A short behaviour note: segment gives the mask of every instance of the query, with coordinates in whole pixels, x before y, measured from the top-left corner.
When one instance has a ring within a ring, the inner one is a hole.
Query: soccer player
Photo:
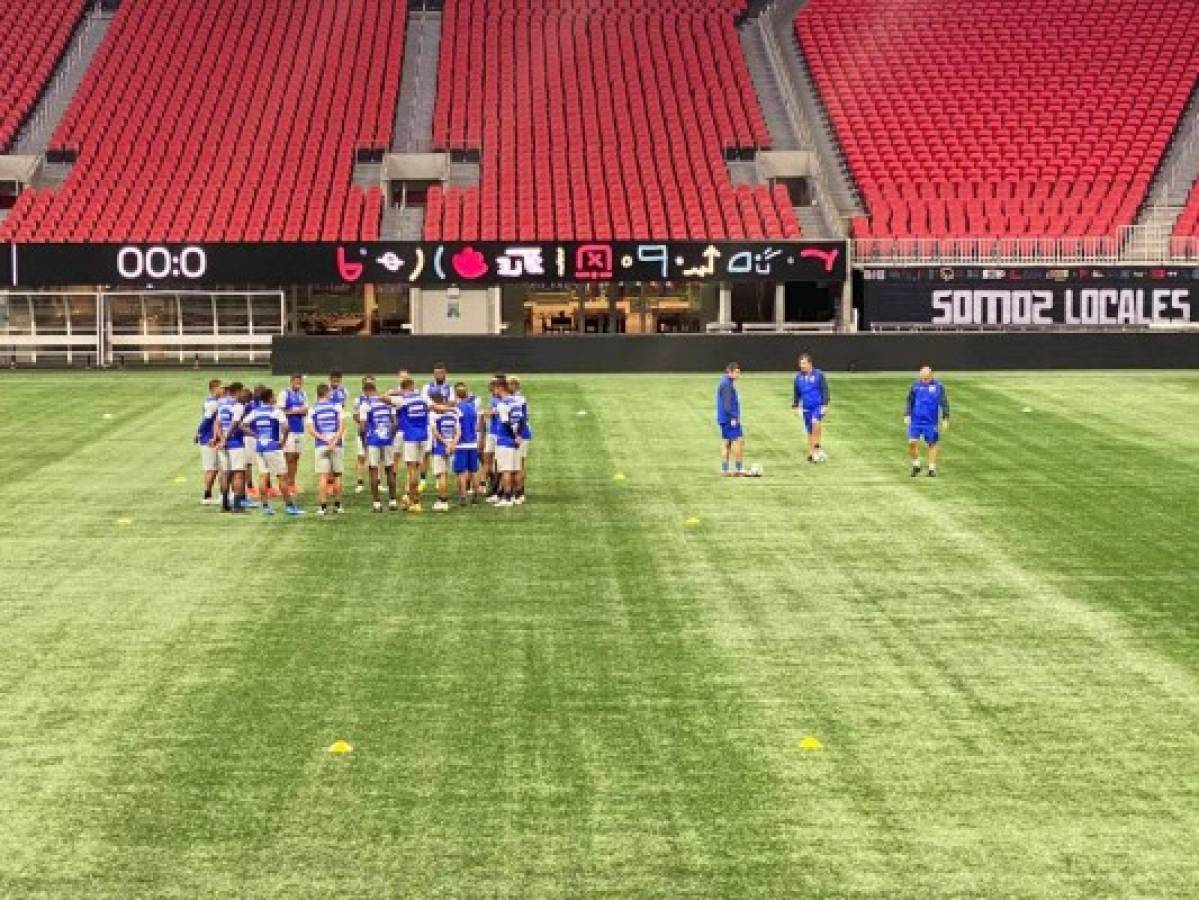
[[[451,384],[448,380],[448,370],[444,362],[437,362],[434,367],[432,379],[423,387],[421,392],[432,414],[439,407],[453,406],[453,389]],[[429,470],[434,438],[432,432],[425,448],[425,455],[421,465],[420,486],[421,493],[425,491],[425,484]]]
[[[235,381],[227,387],[225,395],[218,409],[216,424],[216,438],[221,467],[222,512],[242,513],[246,509],[244,436],[240,427],[245,415],[243,386]],[[230,503],[230,493],[234,499]]]
[[[721,455],[721,469],[725,476],[743,476],[744,460],[744,443],[739,396],[735,384],[741,373],[741,369],[738,363],[730,362],[727,367],[719,383],[716,398],[716,419],[721,431],[722,444]],[[735,472],[729,472],[730,454],[734,460]]]
[[[497,403],[494,416],[497,423],[495,458],[500,480],[496,507],[511,508],[514,504],[516,477],[520,470],[520,449],[522,442],[520,434],[523,415],[523,406],[512,398],[507,379],[497,380]]]
[[[482,418],[477,406],[477,399],[471,395],[466,384],[459,382],[454,389],[459,417],[460,435],[453,458],[453,469],[457,479],[459,506],[466,507],[469,497],[473,503],[478,501],[477,487],[479,463],[478,441],[481,428]]]
[[[300,516],[304,512],[296,505],[293,485],[288,475],[287,464],[283,449],[287,445],[289,430],[287,415],[275,406],[275,394],[270,388],[264,388],[257,409],[243,420],[241,427],[244,433],[255,437],[260,470],[275,476],[278,482],[280,492],[285,502],[285,510],[288,516]],[[261,507],[264,515],[274,515],[268,497],[263,497]]]
[[[525,493],[527,481],[527,468],[529,451],[533,435],[530,424],[527,400],[522,393],[520,380],[514,377],[509,379],[509,384],[513,401],[519,404],[522,409],[522,414],[520,430],[521,443],[520,448],[520,469],[516,476],[514,505],[523,505],[525,501]]]
[[[459,412],[456,406],[439,404],[433,414],[431,427],[433,446],[431,465],[432,472],[436,480],[437,499],[433,506],[433,511],[449,511],[449,476],[450,462],[456,452],[457,445],[462,435]]]
[[[924,441],[928,448],[928,477],[937,477],[937,459],[941,431],[948,430],[950,410],[947,393],[944,387],[935,377],[931,367],[924,366],[908,392],[905,420],[908,432],[908,453],[911,465],[911,477],[918,477],[921,472],[919,441]]]
[[[395,418],[391,405],[378,395],[376,382],[368,376],[363,383],[363,398],[356,413],[364,434],[373,510],[382,513],[380,494],[381,471],[386,473],[389,495],[389,508],[394,511],[398,508],[396,475],[394,461]]]
[[[342,406],[331,399],[333,391],[330,385],[321,384],[317,389],[317,402],[309,415],[307,425],[308,433],[314,439],[315,471],[318,477],[320,506],[316,515],[323,516],[327,515],[329,495],[333,496],[335,513],[340,514],[344,512],[342,505],[342,477],[344,465],[344,437],[346,425]]]
[[[481,476],[477,494],[485,497],[486,502],[494,504],[499,501],[499,476],[495,461],[497,447],[499,423],[497,412],[499,401],[499,386],[501,382],[506,383],[506,376],[498,373],[489,383],[490,398],[488,407],[480,412],[486,426],[481,465]]]
[[[822,371],[814,367],[812,357],[806,353],[799,357],[799,372],[795,377],[792,409],[801,412],[803,422],[807,435],[807,460],[811,463],[821,463],[827,460],[822,444],[822,433],[823,423],[830,401],[830,397],[827,379]]]
[[[203,492],[201,504],[209,507],[213,502],[212,494],[214,485],[221,468],[219,458],[215,428],[218,411],[223,395],[222,383],[220,379],[212,379],[208,384],[208,395],[202,404],[202,415],[193,442],[199,446],[203,473]]]
[[[410,376],[401,383],[401,395],[392,399],[392,403],[396,406],[398,431],[402,447],[401,461],[407,470],[405,509],[409,512],[420,512],[420,472],[429,435],[430,408],[423,395],[415,390],[415,381]]]
[[[360,416],[360,411],[367,399],[365,388],[368,383],[374,386],[375,382],[374,376],[365,376],[362,380],[362,391],[358,396],[353,407],[353,417],[356,427],[356,471],[357,483],[355,489],[355,494],[361,494],[364,490],[364,482],[367,475],[367,447],[365,425]]]
[[[343,384],[343,374],[339,371],[331,371],[329,378],[329,385],[330,389],[329,398],[329,402],[336,405],[344,410],[345,405],[348,398],[348,394]]]
[[[298,465],[303,446],[303,438],[305,431],[305,421],[309,411],[306,393],[303,389],[304,380],[302,374],[296,373],[291,376],[289,388],[284,395],[282,406],[287,419],[288,432],[284,449],[288,480],[294,493],[297,488]]]

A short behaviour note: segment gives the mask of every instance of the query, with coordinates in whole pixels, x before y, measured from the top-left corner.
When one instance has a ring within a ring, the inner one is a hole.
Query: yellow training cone
[[[186,477],[182,476],[177,476],[173,479],[173,483],[178,484],[185,484],[187,481]]]
[[[341,756],[351,753],[353,748],[350,743],[344,740],[336,740],[329,748],[330,753],[337,756]]]
[[[119,526],[129,526],[133,524],[132,519],[126,518],[119,518],[116,523]]]
[[[622,482],[626,480],[626,476],[622,473],[619,472],[614,474],[612,480],[615,482]]]
[[[823,747],[822,742],[817,738],[813,736],[805,736],[799,743],[799,748],[808,751],[820,751]]]
[[[701,520],[697,517],[688,517],[685,521],[685,525],[692,528],[697,527],[701,524]]]

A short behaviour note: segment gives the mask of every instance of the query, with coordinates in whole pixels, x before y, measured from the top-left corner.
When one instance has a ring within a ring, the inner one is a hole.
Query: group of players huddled
[[[382,492],[386,484],[388,509],[421,512],[421,495],[431,474],[437,486],[433,511],[449,511],[452,476],[460,508],[485,501],[503,508],[524,505],[528,453],[532,437],[527,404],[519,380],[499,373],[491,380],[489,401],[483,404],[462,381],[451,385],[445,365],[437,364],[432,379],[419,390],[407,370],[399,370],[397,387],[383,392],[373,375],[362,379],[361,393],[347,414],[348,394],[337,371],[316,388],[315,403],[310,404],[302,374],[292,374],[288,388],[278,397],[270,387],[211,381],[194,441],[200,447],[204,478],[203,505],[214,505],[214,491],[219,490],[222,511],[236,513],[259,507],[265,515],[272,515],[271,498],[281,497],[288,515],[303,515],[297,501],[297,477],[306,437],[312,439],[321,516],[343,513],[344,442],[351,426],[356,434],[357,494],[370,490],[373,511],[383,512]]]

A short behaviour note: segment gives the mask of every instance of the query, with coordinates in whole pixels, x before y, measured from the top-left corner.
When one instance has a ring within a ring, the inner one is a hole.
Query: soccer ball
[[[763,476],[764,472],[763,467],[757,463],[748,467],[746,471],[747,476],[757,478]]]

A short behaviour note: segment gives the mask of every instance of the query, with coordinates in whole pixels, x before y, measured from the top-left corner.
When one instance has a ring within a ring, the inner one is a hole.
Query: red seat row
[[[812,0],[796,19],[796,34],[870,216],[853,224],[854,235],[865,238],[1112,236],[1135,219],[1194,86],[1199,68],[1199,21],[1194,0],[941,0]]]
[[[432,192],[425,222],[427,239],[619,239],[665,237],[680,239],[774,238],[798,236],[799,226],[786,191],[764,187],[737,189],[729,182],[725,150],[769,147],[769,136],[737,38],[734,15],[745,7],[744,0],[548,0],[450,0],[446,2],[433,142],[441,150],[478,150],[481,160],[479,189],[449,188]]]
[[[15,139],[21,124],[34,109],[85,11],[88,0],[39,0],[35,3],[28,0],[0,0],[0,154],[8,150]]]
[[[216,0],[198,5],[187,0],[125,0],[52,143],[52,149],[77,151],[79,158],[61,189],[24,192],[0,231],[0,238],[22,242],[153,241],[299,241],[377,239],[382,209],[382,192],[351,186],[356,149],[385,149],[390,142],[399,83],[406,16],[405,0],[359,0],[353,4],[308,0]]]

